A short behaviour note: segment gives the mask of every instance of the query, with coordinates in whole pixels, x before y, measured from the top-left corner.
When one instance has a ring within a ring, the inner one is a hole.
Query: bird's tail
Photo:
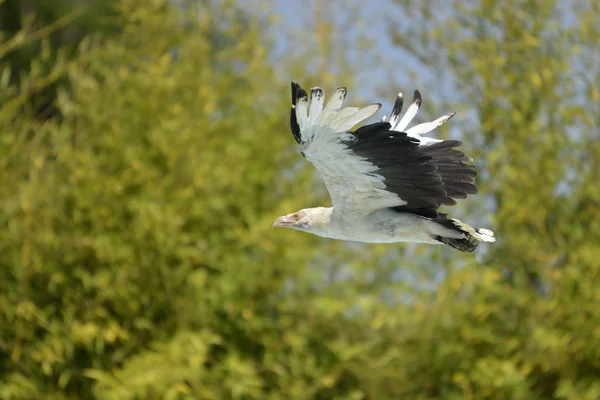
[[[443,225],[447,225],[451,225],[452,229],[459,231],[463,234],[463,238],[454,238],[439,236],[437,238],[440,242],[448,245],[458,250],[465,252],[470,252],[474,251],[480,242],[495,242],[494,232],[490,230],[482,228],[475,228],[456,219],[446,219]]]

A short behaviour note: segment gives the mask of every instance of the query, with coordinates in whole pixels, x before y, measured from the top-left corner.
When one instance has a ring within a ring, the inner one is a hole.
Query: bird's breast
[[[371,243],[390,243],[402,241],[415,242],[431,242],[431,237],[428,229],[426,225],[428,221],[418,216],[407,213],[398,213],[385,210],[380,210],[366,216],[357,216],[350,219],[348,215],[342,216],[333,216],[329,231],[324,236],[335,239]]]

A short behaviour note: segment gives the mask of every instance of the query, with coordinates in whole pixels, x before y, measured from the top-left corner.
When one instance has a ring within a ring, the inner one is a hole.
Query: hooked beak
[[[273,224],[272,226],[275,227],[288,227],[294,224],[296,222],[289,216],[282,216],[278,218],[277,218]]]

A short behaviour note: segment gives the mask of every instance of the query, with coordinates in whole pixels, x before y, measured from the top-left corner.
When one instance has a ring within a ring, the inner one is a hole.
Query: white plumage
[[[448,114],[433,121],[406,129],[417,113],[422,101],[420,93],[415,91],[413,99],[405,114],[400,118],[403,102],[402,93],[398,95],[389,119],[351,131],[353,127],[376,113],[381,106],[376,104],[361,108],[353,107],[341,108],[347,93],[346,88],[339,88],[326,105],[323,90],[317,87],[310,90],[310,97],[296,82],[292,82],[292,107],[290,117],[290,126],[295,139],[301,146],[301,152],[316,168],[326,184],[333,206],[304,209],[277,219],[273,226],[292,228],[335,239],[376,243],[400,242],[443,243],[463,251],[474,251],[479,241],[490,242],[495,241],[492,230],[476,229],[437,211],[441,205],[454,205],[456,200],[477,192],[473,178],[476,174],[469,158],[457,149],[461,142],[436,139],[421,136],[446,123],[455,113]]]

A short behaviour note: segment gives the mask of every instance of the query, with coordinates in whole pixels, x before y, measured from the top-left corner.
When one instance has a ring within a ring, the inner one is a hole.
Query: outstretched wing
[[[349,129],[378,111],[380,104],[368,106],[364,108],[341,107],[347,92],[345,88],[338,89],[332,99],[325,106],[323,90],[319,88],[311,89],[310,97],[297,83],[292,82],[292,105],[290,124],[293,135],[302,147],[302,153],[317,169],[327,186],[334,208],[344,213],[360,214],[364,215],[381,208],[401,207],[413,210],[435,210],[442,204],[455,205],[454,198],[463,198],[476,191],[473,179],[475,172],[464,154],[454,148],[461,144],[457,141],[438,141],[424,147],[419,139],[403,132],[391,131],[392,125],[386,121],[365,126],[353,132]]]

